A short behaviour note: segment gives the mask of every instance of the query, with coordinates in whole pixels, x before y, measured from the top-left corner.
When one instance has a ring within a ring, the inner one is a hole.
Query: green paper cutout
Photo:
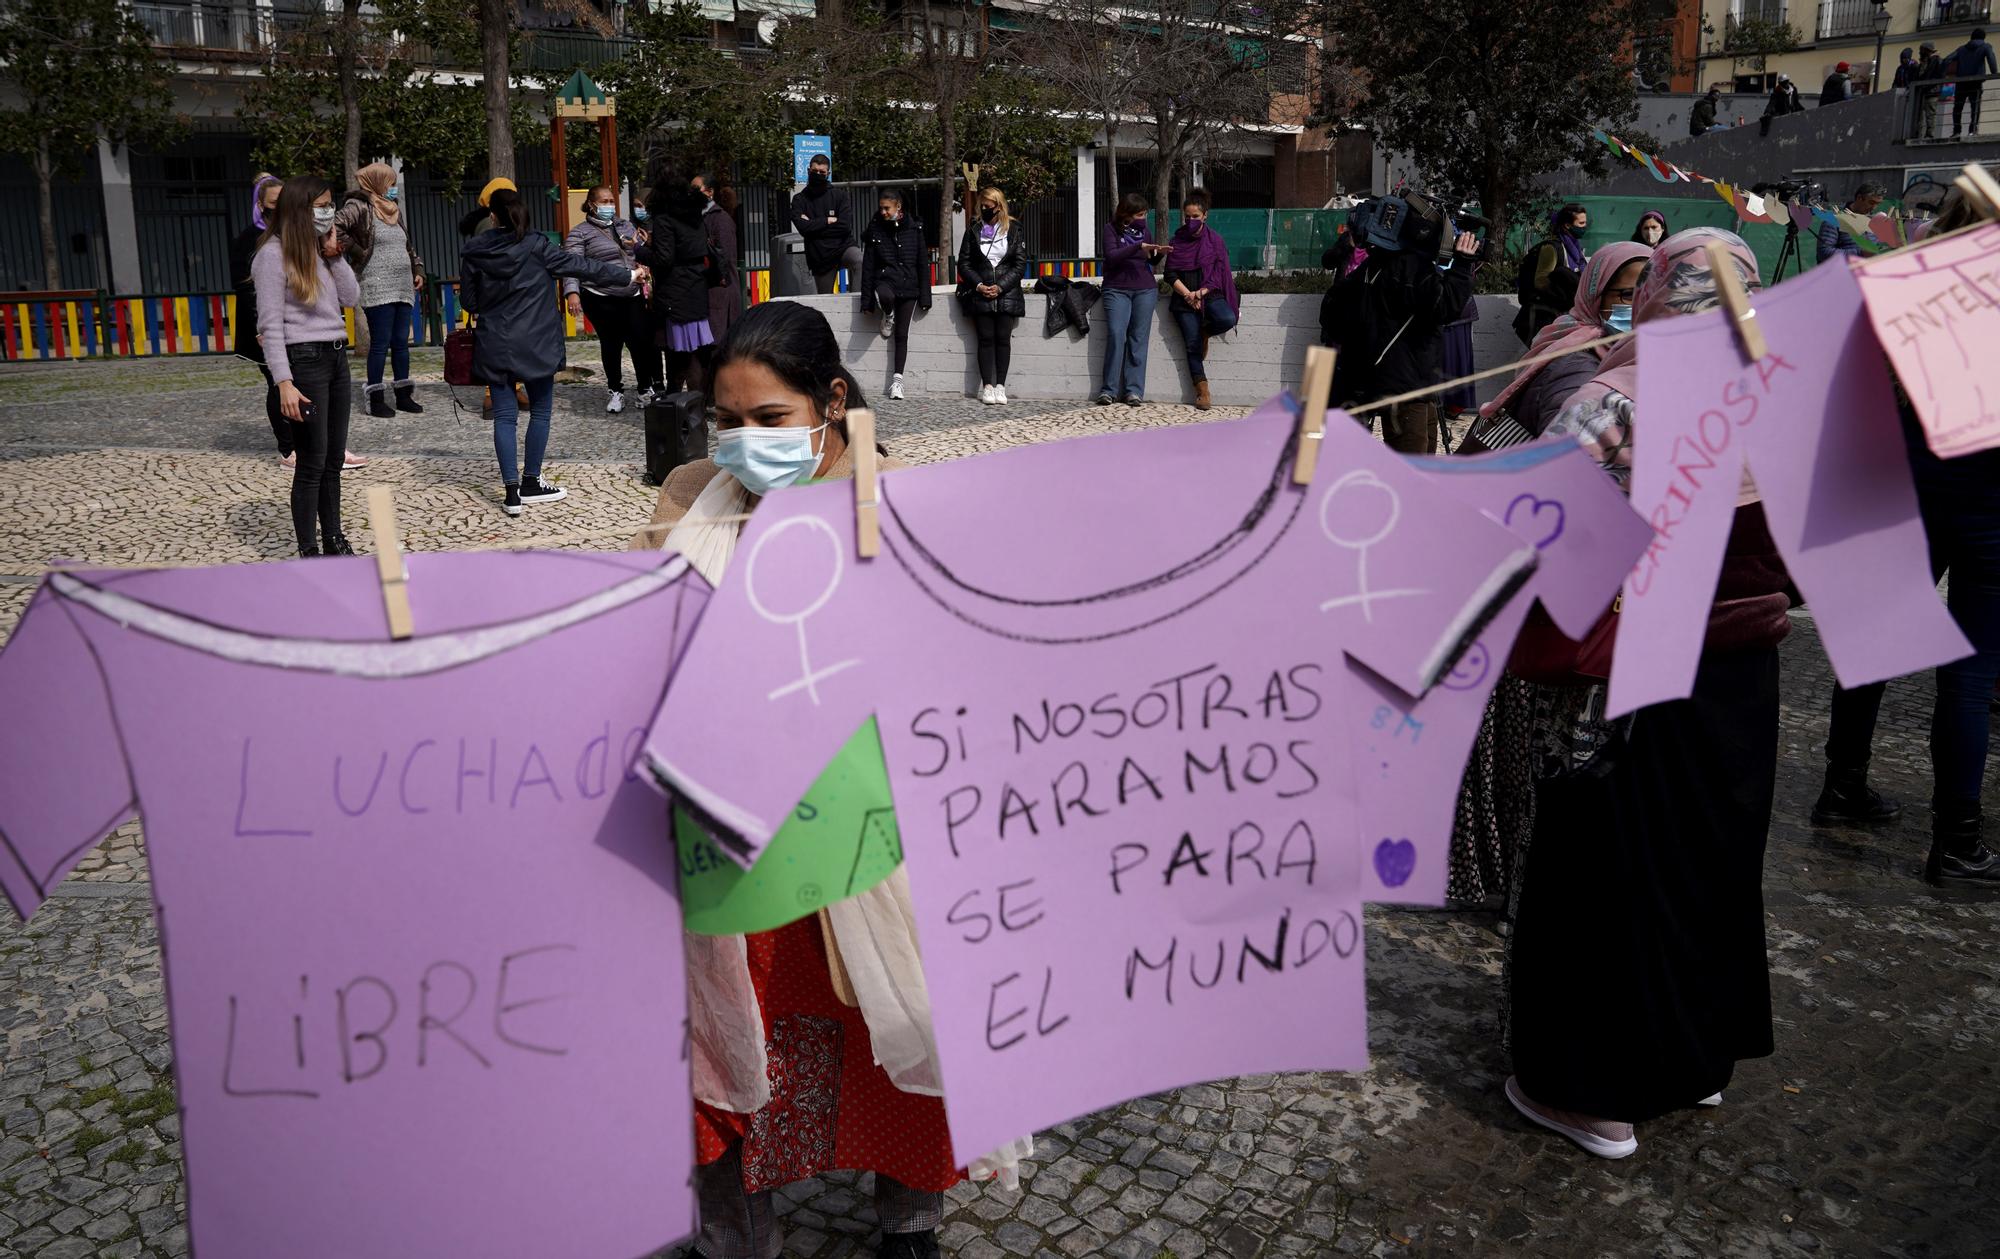
[[[674,828],[680,863],[683,914],[686,929],[699,934],[730,935],[773,930],[882,883],[903,860],[876,720],[871,715],[830,762],[748,871],[722,853],[700,827],[680,810],[674,809]]]

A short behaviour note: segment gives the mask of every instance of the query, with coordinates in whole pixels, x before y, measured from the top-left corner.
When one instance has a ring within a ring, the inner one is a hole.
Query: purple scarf
[[[1240,313],[1239,295],[1229,262],[1226,243],[1212,227],[1205,228],[1197,234],[1191,231],[1191,225],[1184,222],[1170,240],[1174,250],[1168,257],[1167,266],[1170,271],[1196,271],[1201,279],[1199,285],[1222,297],[1233,313]]]
[[[1553,239],[1561,247],[1564,257],[1564,265],[1573,272],[1580,274],[1586,262],[1586,257],[1580,242],[1573,233],[1560,225],[1561,209],[1551,212],[1549,221]]]
[[[259,230],[269,230],[270,226],[265,219],[262,201],[262,192],[267,186],[282,182],[277,176],[267,174],[259,177],[253,185],[252,200],[252,221]]]

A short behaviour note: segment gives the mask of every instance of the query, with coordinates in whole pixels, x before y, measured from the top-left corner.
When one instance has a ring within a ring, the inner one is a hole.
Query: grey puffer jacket
[[[592,260],[631,267],[637,243],[636,230],[630,222],[618,217],[608,226],[586,216],[584,221],[571,228],[562,245],[567,252]],[[629,284],[605,287],[592,284],[587,286],[593,294],[612,297],[632,297],[640,294],[639,286]],[[564,277],[561,290],[565,296],[579,292],[579,281],[574,277]]]

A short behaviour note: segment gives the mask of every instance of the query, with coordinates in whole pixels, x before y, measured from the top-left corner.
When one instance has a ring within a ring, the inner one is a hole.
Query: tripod
[[[1787,223],[1786,236],[1775,264],[1769,284],[1774,285],[1784,279],[1789,265],[1795,275],[1803,271],[1799,245],[1800,230],[1796,222]]]

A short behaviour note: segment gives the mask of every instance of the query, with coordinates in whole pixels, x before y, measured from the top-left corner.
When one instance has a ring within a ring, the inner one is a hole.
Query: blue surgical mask
[[[384,199],[395,202],[399,200],[400,191],[398,186],[392,185],[383,193]]]
[[[642,206],[634,208],[633,216],[635,221],[639,223],[645,223],[649,221],[650,217],[649,211]]]
[[[591,214],[600,224],[611,224],[616,218],[616,207],[609,205],[597,205],[592,207]]]
[[[1628,304],[1612,305],[1605,313],[1603,322],[1606,327],[1620,333],[1632,331],[1632,306]]]
[[[718,467],[734,476],[748,492],[761,496],[809,477],[816,471],[822,455],[814,450],[814,437],[829,426],[822,424],[814,428],[742,426],[723,430],[718,434],[714,460]]]

